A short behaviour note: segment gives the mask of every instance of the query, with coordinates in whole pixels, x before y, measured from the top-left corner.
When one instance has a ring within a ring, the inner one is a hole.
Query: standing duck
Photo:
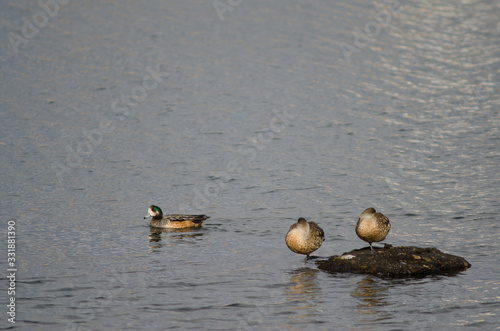
[[[313,221],[309,222],[301,217],[296,223],[292,225],[286,235],[286,244],[291,251],[295,253],[302,254],[306,255],[306,261],[308,259],[310,254],[318,249],[321,245],[325,239],[324,236],[324,231]]]
[[[369,209],[364,210],[360,216],[356,225],[355,230],[359,238],[369,243],[371,251],[373,251],[372,242],[378,242],[383,241],[389,232],[391,227],[390,221],[386,216],[372,208],[367,208]]]

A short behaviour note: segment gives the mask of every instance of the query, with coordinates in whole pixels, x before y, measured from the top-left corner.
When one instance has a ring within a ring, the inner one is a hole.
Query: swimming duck
[[[390,221],[386,216],[372,208],[369,208],[362,212],[359,218],[355,228],[356,233],[359,238],[369,243],[371,251],[373,251],[372,242],[378,242],[383,241],[389,232],[391,227]]]
[[[296,223],[292,225],[286,235],[286,244],[291,251],[295,253],[302,254],[306,255],[306,261],[308,259],[310,254],[319,248],[324,240],[324,231],[313,221],[309,222],[301,217]]]
[[[151,205],[148,210],[149,215],[143,218],[152,217],[150,224],[151,227],[160,228],[179,228],[200,227],[205,220],[209,218],[209,216],[203,215],[193,215],[175,214],[171,214],[163,216],[162,210],[157,206]]]

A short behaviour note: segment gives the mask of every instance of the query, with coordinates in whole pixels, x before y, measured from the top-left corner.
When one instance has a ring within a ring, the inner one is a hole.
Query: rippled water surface
[[[500,3],[496,1],[215,1],[72,1],[43,9],[37,1],[7,1],[0,12],[1,210],[3,246],[2,275],[7,276],[7,221],[16,221],[16,324],[7,321],[8,279],[2,280],[0,328],[63,330],[147,329],[342,330],[500,329],[500,225],[499,174],[500,152]],[[315,263],[289,251],[283,240],[288,229],[300,215],[321,225],[327,239],[314,255],[322,258],[366,246],[353,231],[359,214],[370,205],[387,215],[393,225],[385,243],[429,247],[465,257],[473,266],[459,275],[395,280],[359,275],[332,275],[316,269]],[[204,213],[211,216],[199,230],[152,232],[143,217],[153,202],[169,213]]]

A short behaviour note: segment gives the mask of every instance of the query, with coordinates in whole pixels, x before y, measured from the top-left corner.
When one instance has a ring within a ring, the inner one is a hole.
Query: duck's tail
[[[211,217],[204,215],[203,215],[193,215],[192,221],[196,224],[200,224],[200,225],[207,219]]]

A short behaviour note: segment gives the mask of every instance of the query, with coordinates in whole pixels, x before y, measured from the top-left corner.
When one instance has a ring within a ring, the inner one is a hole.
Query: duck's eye
[[[158,212],[159,210],[159,208],[155,206],[154,208],[153,206],[153,211],[154,211]]]

